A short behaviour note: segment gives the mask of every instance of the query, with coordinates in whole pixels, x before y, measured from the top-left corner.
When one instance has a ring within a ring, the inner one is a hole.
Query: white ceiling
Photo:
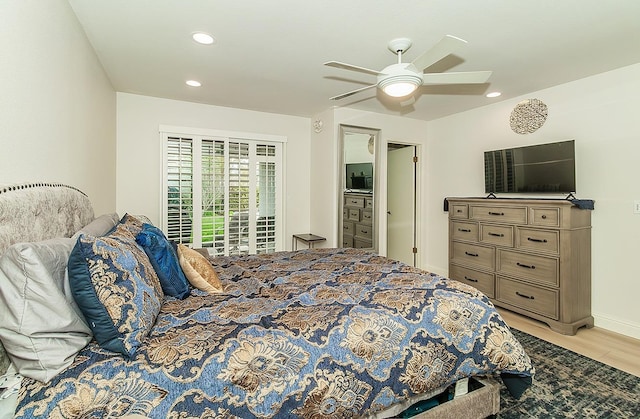
[[[69,0],[116,91],[230,107],[309,117],[332,106],[342,106],[427,120],[434,119],[628,65],[640,62],[640,0],[626,0],[271,0]],[[436,43],[447,33],[469,41],[464,50],[433,65],[429,71],[457,71],[494,70],[487,85],[439,86],[423,87],[414,105],[403,108],[373,88],[340,101],[329,101],[330,97],[376,82],[375,76],[323,66],[324,62],[334,60],[379,70],[397,60],[387,48],[388,41],[398,37],[410,37],[414,43],[402,61],[410,61]],[[206,31],[218,40],[213,46],[201,46],[192,41],[191,34],[197,31]],[[202,88],[192,88],[185,85],[187,79],[201,80]],[[504,94],[498,99],[485,98],[484,93],[496,90]]]

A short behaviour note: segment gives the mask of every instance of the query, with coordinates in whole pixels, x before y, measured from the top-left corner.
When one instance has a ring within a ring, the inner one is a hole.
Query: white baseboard
[[[594,325],[601,328],[617,333],[625,335],[636,339],[640,339],[640,323],[627,321],[598,313],[592,313],[594,320]]]

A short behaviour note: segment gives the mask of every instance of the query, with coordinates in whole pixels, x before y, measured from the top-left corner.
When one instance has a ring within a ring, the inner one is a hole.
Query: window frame
[[[169,138],[178,137],[192,140],[193,171],[192,176],[193,187],[192,194],[191,209],[196,208],[202,204],[202,141],[225,141],[225,162],[228,158],[229,143],[239,142],[250,144],[249,161],[249,183],[254,189],[249,200],[250,213],[257,214],[255,198],[255,187],[259,186],[256,181],[256,172],[257,164],[260,160],[256,152],[257,146],[261,144],[276,146],[275,158],[266,160],[275,161],[275,226],[274,231],[275,247],[269,251],[279,251],[284,250],[285,242],[284,238],[285,230],[285,156],[287,137],[283,136],[266,134],[183,127],[160,125],[159,129],[162,156],[160,205],[161,221],[163,230],[168,232],[168,176],[169,164],[168,160]],[[193,247],[202,247],[202,211],[192,211]],[[257,253],[257,235],[256,220],[249,216],[249,254]],[[225,191],[225,226],[229,226],[229,166],[225,165],[224,187]],[[224,255],[230,255],[229,234],[225,234],[224,243]]]

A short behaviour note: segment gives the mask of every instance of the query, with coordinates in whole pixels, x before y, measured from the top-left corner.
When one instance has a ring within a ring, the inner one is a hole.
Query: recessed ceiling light
[[[197,42],[201,44],[208,45],[212,44],[216,41],[215,40],[212,36],[206,33],[202,32],[195,32],[197,33],[193,33],[192,38]]]
[[[501,94],[501,92],[491,92],[487,94],[486,95],[487,98],[492,98],[499,97]]]
[[[185,82],[188,86],[195,87],[201,87],[202,84],[198,81],[194,80],[189,80]]]

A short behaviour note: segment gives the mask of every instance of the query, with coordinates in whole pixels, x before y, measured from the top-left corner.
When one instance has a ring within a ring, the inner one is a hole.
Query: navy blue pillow
[[[136,236],[136,242],[142,247],[149,258],[152,265],[160,281],[164,294],[182,299],[189,295],[190,291],[189,284],[179,264],[178,258],[173,248],[162,231],[156,227],[150,224],[144,223],[141,230]]]
[[[127,239],[127,234],[123,235],[120,227],[110,236],[96,237],[80,234],[69,258],[68,267],[70,287],[74,298],[94,334],[95,339],[103,348],[132,357],[153,326],[162,304],[163,294],[159,280],[145,252],[131,239]]]

